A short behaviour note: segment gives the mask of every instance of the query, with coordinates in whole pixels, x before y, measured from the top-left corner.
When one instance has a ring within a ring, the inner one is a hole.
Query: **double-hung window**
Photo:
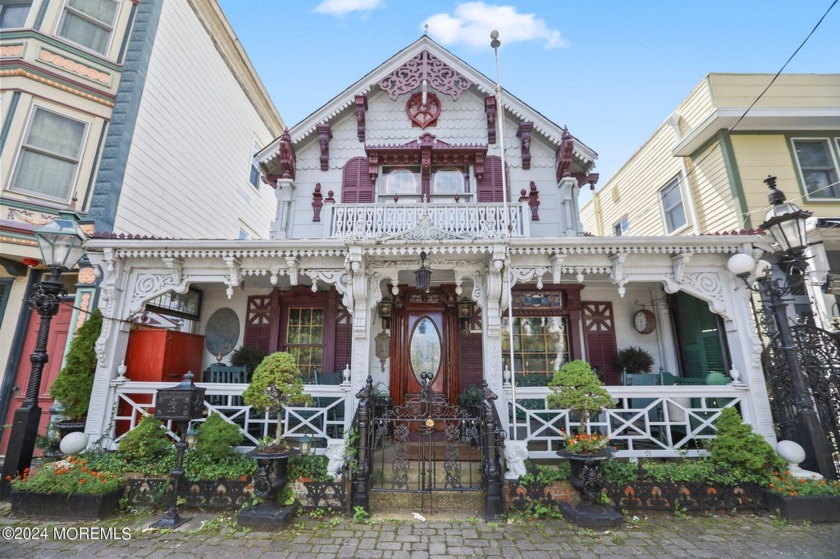
[[[629,223],[628,216],[623,216],[613,227],[613,231],[615,236],[621,236],[626,235],[629,229]]]
[[[671,233],[685,226],[687,223],[682,196],[679,177],[675,177],[664,187],[660,191],[660,196],[667,233]]]
[[[314,369],[323,370],[325,342],[325,325],[324,320],[325,312],[323,308],[305,307],[290,307],[288,311],[288,318],[286,330],[285,350],[294,356],[298,367],[304,379],[310,382],[314,379]]]
[[[39,107],[35,107],[17,161],[15,174],[11,186],[13,190],[24,192],[60,201],[69,201],[75,183],[87,129],[87,123],[66,117]]]
[[[59,25],[56,34],[74,43],[103,55],[107,55],[110,45],[119,6],[117,0],[66,0]]]
[[[0,29],[6,29],[19,28],[24,26],[28,14],[32,3],[31,1],[17,0],[3,0],[0,4]]]
[[[838,183],[838,170],[835,157],[832,153],[831,145],[828,139],[792,139],[793,147],[801,179],[808,199],[840,199],[840,183]],[[835,142],[835,148],[840,152],[840,137]]]
[[[258,151],[256,143],[253,146],[252,153],[250,171],[249,181],[251,185],[255,188],[259,189],[260,179],[260,170],[257,163],[256,156],[257,151]]]

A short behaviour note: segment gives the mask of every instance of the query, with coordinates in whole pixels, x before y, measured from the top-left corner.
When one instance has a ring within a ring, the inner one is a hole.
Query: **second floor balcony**
[[[530,211],[526,202],[515,202],[508,205],[508,219],[506,224],[504,204],[492,203],[467,204],[463,203],[441,204],[331,204],[326,207],[326,236],[331,238],[363,240],[388,240],[392,238],[425,240],[438,238],[463,239],[500,239],[506,237],[506,226],[510,226],[510,237],[529,237]]]

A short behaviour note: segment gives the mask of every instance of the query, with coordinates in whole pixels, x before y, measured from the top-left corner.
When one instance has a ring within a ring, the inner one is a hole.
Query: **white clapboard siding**
[[[123,232],[181,238],[237,238],[241,222],[262,238],[268,238],[276,204],[273,190],[262,183],[257,190],[249,184],[250,160],[254,144],[265,145],[271,138],[268,128],[248,98],[187,2],[164,2],[126,171],[115,228],[116,232]]]

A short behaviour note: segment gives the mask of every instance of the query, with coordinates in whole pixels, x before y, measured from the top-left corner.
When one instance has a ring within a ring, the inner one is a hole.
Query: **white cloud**
[[[461,43],[480,48],[489,47],[490,41],[489,35],[491,30],[495,29],[499,31],[502,45],[522,41],[542,41],[546,48],[568,47],[568,42],[562,38],[559,30],[549,28],[544,20],[537,18],[534,14],[518,13],[516,6],[502,6],[490,5],[480,1],[459,4],[452,15],[441,13],[433,15],[420,24],[421,29],[428,24],[428,32],[431,37],[445,45]]]
[[[347,13],[357,11],[361,11],[368,12],[381,6],[385,0],[324,0],[315,8],[315,12],[320,13],[338,16],[342,16]]]

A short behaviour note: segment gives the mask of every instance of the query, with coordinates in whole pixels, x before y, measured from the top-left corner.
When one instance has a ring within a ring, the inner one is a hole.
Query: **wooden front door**
[[[432,389],[447,398],[451,403],[458,404],[458,322],[455,310],[455,296],[443,290],[435,290],[429,293],[411,291],[399,297],[392,317],[391,342],[391,397],[396,405],[402,405],[407,398],[419,393],[421,389],[421,373],[432,373]]]
[[[72,306],[61,304],[56,315],[52,318],[47,345],[47,354],[49,358],[42,372],[38,402],[41,412],[38,434],[42,435],[46,434],[50,418],[49,409],[53,404],[53,400],[50,394],[50,388],[61,368],[73,310]],[[12,425],[16,410],[22,405],[25,396],[31,370],[30,354],[34,351],[41,320],[36,311],[31,311],[29,326],[22,350],[22,355],[18,368],[14,384],[15,388],[10,403],[6,420],[6,425]],[[3,439],[0,445],[0,452],[5,454],[11,429],[7,428],[3,430]],[[41,453],[36,448],[36,456]]]

